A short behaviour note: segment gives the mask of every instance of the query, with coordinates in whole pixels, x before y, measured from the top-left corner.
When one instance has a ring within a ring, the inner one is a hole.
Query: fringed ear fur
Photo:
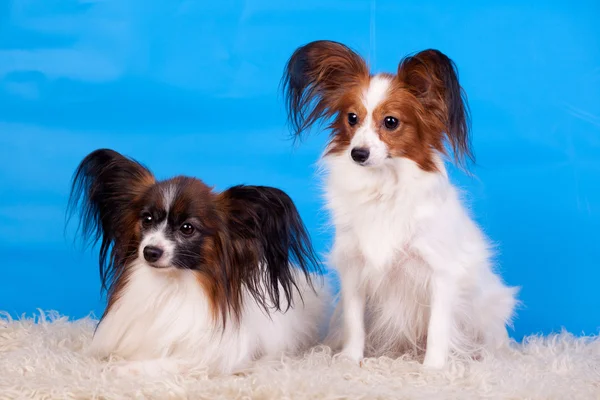
[[[369,76],[368,68],[362,57],[348,47],[338,42],[322,40],[309,43],[297,49],[287,62],[282,80],[288,118],[295,137],[298,138],[316,122],[323,119],[327,119],[335,115],[339,101],[347,90],[355,86],[368,82]]]
[[[298,212],[291,198],[279,189],[261,186],[235,186],[222,193],[220,199],[223,205],[229,239],[229,251],[227,276],[230,283],[238,286],[229,288],[230,299],[234,299],[232,306],[235,314],[239,316],[242,304],[241,295],[233,294],[242,286],[247,288],[257,303],[267,311],[271,309],[284,311],[293,306],[294,290],[298,288],[295,268],[302,272],[312,287],[311,273],[321,273],[321,267],[311,243],[310,237]]]
[[[208,298],[211,299],[211,308],[213,311],[213,318],[216,322],[220,320],[224,329],[227,324],[230,311],[233,311],[235,321],[239,321],[240,313],[240,307],[234,306],[241,303],[240,290],[235,288],[236,282],[233,277],[228,276],[231,264],[231,246],[225,224],[225,230],[218,230],[209,234],[205,239],[202,247],[203,263],[207,268],[203,269],[199,277],[201,283],[207,292]]]
[[[295,138],[299,138],[317,122],[327,120],[335,116],[339,111],[344,94],[359,85],[368,86],[370,75],[364,59],[348,47],[340,43],[326,40],[311,42],[298,48],[287,62],[282,79],[288,121]],[[453,61],[440,51],[429,49],[403,59],[398,66],[398,79],[419,101],[425,112],[422,116],[423,124],[431,134],[446,136],[452,148],[456,162],[464,167],[468,161],[475,161],[470,139],[470,114],[466,96],[459,83],[457,70]]]
[[[79,165],[73,177],[67,212],[69,218],[79,212],[79,228],[84,240],[94,244],[100,241],[99,261],[100,275],[103,289],[109,290],[120,274],[125,261],[135,249],[132,245],[135,229],[139,216],[132,211],[132,206],[155,181],[151,172],[139,163],[109,149],[100,149],[89,154]]]
[[[437,50],[429,49],[403,59],[400,63],[398,69],[398,77],[405,86],[420,102],[426,113],[424,117],[430,121],[433,117],[433,129],[443,130],[435,134],[441,134],[445,133],[451,145],[457,163],[463,165],[469,160],[474,162],[475,158],[471,148],[470,132],[470,115],[466,95],[459,83],[457,70],[454,62],[441,52]]]

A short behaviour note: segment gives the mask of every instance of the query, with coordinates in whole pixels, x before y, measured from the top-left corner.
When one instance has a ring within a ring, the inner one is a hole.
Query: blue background
[[[220,188],[239,183],[277,185],[293,196],[313,236],[318,250],[324,252],[332,241],[313,168],[327,135],[316,135],[298,147],[291,146],[278,87],[284,63],[296,47],[314,39],[334,39],[354,47],[369,60],[374,71],[394,71],[402,55],[433,46],[445,52],[458,64],[461,80],[469,96],[473,117],[474,144],[479,164],[472,179],[454,172],[455,181],[467,190],[477,220],[500,246],[499,269],[510,284],[522,286],[523,307],[515,324],[515,336],[564,328],[576,333],[596,333],[600,324],[600,245],[600,23],[600,2],[490,1],[485,5],[427,0],[416,6],[394,0],[210,1],[143,0],[59,1],[3,0],[0,9],[0,308],[16,314],[34,312],[36,308],[53,309],[77,318],[102,309],[95,253],[73,245],[73,234],[63,235],[64,215],[71,174],[86,153],[100,147],[110,147],[147,163],[159,177],[181,174],[195,175]]]

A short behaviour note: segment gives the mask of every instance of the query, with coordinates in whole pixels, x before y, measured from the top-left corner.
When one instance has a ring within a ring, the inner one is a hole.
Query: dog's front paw
[[[158,377],[165,374],[176,374],[180,372],[179,365],[174,361],[166,359],[162,359],[158,360],[138,361],[125,362],[115,367],[117,374],[127,376],[137,376]]]
[[[122,362],[112,368],[115,373],[120,376],[140,376],[144,372],[144,368],[142,367],[141,363],[137,362]]]
[[[431,352],[426,352],[425,358],[423,364],[424,368],[436,370],[443,369],[446,365],[446,357],[442,354]]]
[[[340,353],[340,357],[348,359],[357,364],[361,362],[364,357],[363,350],[359,348],[345,347]]]

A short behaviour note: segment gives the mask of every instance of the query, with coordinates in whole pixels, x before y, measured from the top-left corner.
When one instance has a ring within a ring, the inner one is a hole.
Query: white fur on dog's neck
[[[298,286],[303,296],[304,304],[294,291],[294,306],[285,313],[273,311],[269,317],[245,291],[244,307],[239,326],[231,319],[224,328],[221,324],[214,324],[206,294],[191,270],[167,270],[152,268],[140,259],[133,264],[125,287],[97,328],[90,349],[91,354],[101,357],[115,355],[134,362],[135,368],[152,371],[182,367],[208,367],[214,373],[230,373],[243,368],[256,359],[278,357],[283,353],[294,353],[317,343],[324,316],[324,308],[329,300],[326,289],[318,285],[319,278],[314,278],[319,297],[314,294],[301,272],[297,277]]]
[[[509,323],[513,312],[516,289],[506,287],[492,269],[490,244],[462,205],[457,191],[449,181],[441,157],[436,160],[440,172],[424,172],[411,160],[400,158],[389,159],[376,167],[362,167],[353,162],[348,152],[325,156],[322,160],[326,173],[325,186],[327,205],[332,215],[336,233],[331,262],[341,275],[341,299],[334,316],[328,343],[353,358],[427,347],[425,365],[442,368],[451,352],[468,355],[478,348],[502,345],[507,338],[505,324]]]

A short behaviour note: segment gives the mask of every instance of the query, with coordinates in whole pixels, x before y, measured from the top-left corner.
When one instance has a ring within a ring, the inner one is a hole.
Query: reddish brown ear
[[[362,82],[368,81],[369,73],[365,62],[360,56],[348,47],[340,43],[321,40],[312,42],[297,49],[287,63],[282,81],[289,121],[296,137],[309,128],[318,120],[331,117],[336,113],[338,104],[344,93]]]
[[[400,63],[398,69],[398,77],[406,88],[419,100],[426,114],[423,116],[425,124],[435,134],[441,135],[445,133],[451,145],[456,161],[462,165],[467,159],[474,161],[474,156],[471,148],[469,132],[470,124],[469,110],[466,96],[459,83],[457,70],[454,62],[438,50],[429,49],[403,59]]]

